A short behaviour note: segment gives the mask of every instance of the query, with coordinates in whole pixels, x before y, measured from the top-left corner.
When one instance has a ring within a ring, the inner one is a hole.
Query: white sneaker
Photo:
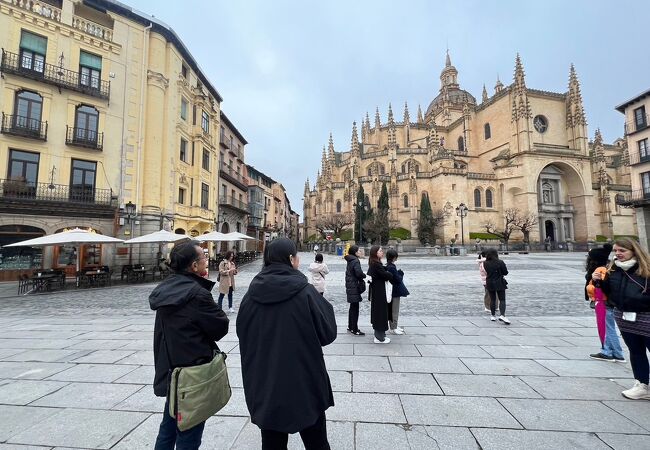
[[[492,311],[488,308],[484,308],[484,311],[489,313]]]
[[[404,333],[405,332],[401,329],[399,328],[395,328],[397,329],[392,330],[393,334],[399,335],[403,335]]]
[[[233,313],[236,311],[232,308],[229,308],[229,313]]]
[[[498,320],[496,318],[496,316],[492,315],[490,319],[490,320],[494,322],[494,321]]]
[[[381,341],[376,338],[374,338],[374,343],[379,344],[387,344],[391,342],[390,338],[386,337],[385,337],[383,341]]]
[[[396,330],[398,330],[402,332],[402,334],[404,333],[404,329],[398,326],[397,328],[396,326]]]
[[[499,318],[499,322],[500,321],[507,325],[510,325],[511,322],[504,316],[502,314]]]
[[[648,389],[648,385],[644,384],[637,380],[635,380],[634,386],[628,390],[622,391],[622,395],[627,398],[636,400],[639,399],[643,399],[650,400],[650,393]]]

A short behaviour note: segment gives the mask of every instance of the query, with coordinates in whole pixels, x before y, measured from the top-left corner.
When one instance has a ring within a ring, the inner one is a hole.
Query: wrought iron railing
[[[47,137],[48,123],[35,119],[23,116],[15,115],[8,115],[2,112],[2,122],[0,131],[5,134],[7,134],[47,141]]]
[[[66,126],[66,144],[84,147],[99,150],[103,150],[103,133],[99,133],[95,130],[85,129],[83,128]]]
[[[647,128],[650,124],[650,118],[647,114],[640,116],[637,121],[636,117],[632,120],[625,123],[624,127],[624,131],[625,135],[631,134],[642,130]]]
[[[230,140],[226,137],[225,133],[220,133],[220,145],[225,148],[228,149],[230,148]]]
[[[646,204],[650,203],[650,189],[640,189],[625,193],[617,193],[615,196],[615,203],[622,206],[633,206],[636,204]]]
[[[648,162],[650,162],[650,150],[646,150],[645,155],[641,155],[641,152],[637,150],[638,151],[630,151],[629,156],[629,164],[632,165]]]
[[[21,76],[57,86],[103,99],[109,99],[110,95],[110,81],[100,80],[94,77],[82,76],[77,72],[66,69],[62,67],[46,63],[38,67],[43,69],[41,70],[22,66],[20,55],[2,49],[2,57],[0,68],[2,72]]]
[[[116,201],[113,197],[112,189],[101,189],[85,186],[75,186],[46,183],[36,183],[23,180],[9,179],[0,179],[0,199],[4,199],[41,202],[66,203],[108,205],[114,205]]]
[[[222,205],[231,206],[238,209],[248,212],[248,204],[231,196],[219,196],[219,205]]]
[[[244,190],[248,190],[248,179],[240,173],[236,172],[232,167],[225,164],[221,162],[220,167],[221,173],[232,182],[237,184]]]

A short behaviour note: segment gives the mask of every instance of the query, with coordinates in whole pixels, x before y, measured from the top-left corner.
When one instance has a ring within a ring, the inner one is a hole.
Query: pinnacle
[[[452,65],[451,62],[449,51],[447,48],[446,57],[445,67],[450,67]]]
[[[410,122],[410,117],[408,109],[408,105],[406,101],[405,103],[404,113],[404,117],[403,121],[407,126]]]
[[[418,107],[417,118],[418,123],[424,123],[424,121],[420,105],[418,103]]]

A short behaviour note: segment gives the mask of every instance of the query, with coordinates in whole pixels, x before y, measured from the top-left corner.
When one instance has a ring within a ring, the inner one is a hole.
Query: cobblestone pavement
[[[509,316],[534,316],[581,315],[588,312],[588,306],[584,299],[584,253],[554,253],[550,254],[509,255],[503,256],[510,272],[508,276],[507,305]],[[405,271],[405,283],[412,294],[402,301],[401,314],[407,316],[433,315],[456,316],[477,315],[482,309],[483,290],[474,256],[458,257],[405,257],[398,259],[398,267]],[[154,285],[149,283],[87,290],[70,289],[57,293],[32,295],[0,299],[3,313],[7,315],[25,315],[37,310],[49,315],[92,314],[143,314],[149,311],[147,298]],[[345,297],[344,283],[345,263],[340,257],[326,255],[325,260],[331,272],[326,278],[326,296],[334,305],[337,313],[346,313],[348,307]],[[261,269],[261,260],[242,267],[237,278],[237,289],[234,296],[236,306],[242,297],[251,279]],[[17,290],[14,283],[9,283],[0,288],[0,297],[8,295],[14,296]],[[313,257],[311,253],[301,253],[301,266],[305,272]],[[369,303],[365,300],[361,305],[361,314],[368,313]],[[367,260],[362,260],[362,268],[367,271]]]

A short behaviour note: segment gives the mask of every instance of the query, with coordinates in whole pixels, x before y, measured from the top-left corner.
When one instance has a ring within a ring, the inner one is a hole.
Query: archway
[[[8,270],[35,269],[43,267],[43,248],[21,247],[3,247],[6,245],[23,241],[34,238],[40,237],[46,234],[43,229],[26,225],[2,225],[0,228],[0,270]]]
[[[544,232],[545,240],[546,241],[556,242],[555,228],[555,225],[553,221],[549,220],[544,221],[545,234]]]

